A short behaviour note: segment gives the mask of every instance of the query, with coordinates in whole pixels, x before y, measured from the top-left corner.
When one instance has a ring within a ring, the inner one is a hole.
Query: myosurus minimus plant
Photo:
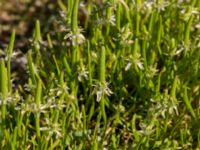
[[[61,16],[56,16],[57,29],[52,29],[45,35],[40,23],[48,20],[37,20],[33,32],[31,42],[27,49],[26,57],[27,61],[26,68],[26,83],[13,85],[12,56],[15,52],[15,30],[11,31],[10,42],[4,51],[5,57],[0,58],[0,149],[34,149],[48,150],[53,149],[65,150],[90,149],[94,150],[105,149],[133,149],[137,150],[148,149],[200,149],[200,143],[200,14],[200,0],[194,0],[106,0],[97,1],[89,0],[85,1],[79,0],[59,0],[54,3],[59,6]],[[25,78],[22,73],[18,78]]]

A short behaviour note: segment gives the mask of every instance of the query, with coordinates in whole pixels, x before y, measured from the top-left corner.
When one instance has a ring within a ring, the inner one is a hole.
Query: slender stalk
[[[74,0],[72,13],[71,18],[71,28],[73,33],[76,34],[78,29],[78,12],[79,0]]]
[[[37,85],[35,99],[35,101],[37,109],[38,112],[36,112],[35,117],[36,132],[37,139],[38,138],[40,138],[40,106],[41,100],[42,90],[42,86],[41,81],[39,78]]]
[[[140,33],[140,19],[141,19],[140,15],[139,8],[141,4],[140,0],[136,0],[136,37],[138,37]]]
[[[121,22],[120,24],[121,18],[121,6],[119,2],[117,5],[116,19],[116,26],[118,29],[119,30],[121,26]]]
[[[89,75],[89,81],[90,87],[90,91],[91,93],[92,81],[92,71],[91,60],[91,56],[90,43],[91,42],[87,41],[88,44],[87,47],[88,45],[87,50],[88,61]]]
[[[105,69],[106,57],[106,52],[105,47],[102,47],[101,51],[100,52],[100,60],[99,64],[100,64],[99,74],[99,78],[100,82],[103,87],[104,90],[105,82],[106,82],[105,79],[105,75],[106,67]],[[106,124],[107,120],[105,109],[105,103],[104,92],[100,101],[101,112],[104,120],[104,124]]]
[[[192,23],[194,19],[194,16],[192,15],[186,25],[185,34],[185,41],[184,39],[186,50],[188,50],[190,42],[190,31]],[[185,52],[186,52],[186,51],[185,50]]]
[[[51,37],[49,33],[48,32],[47,37],[48,45],[50,49],[53,49],[53,45]]]
[[[78,49],[79,51],[78,44],[78,36],[77,38],[78,30],[78,12],[79,0],[74,0],[72,12],[71,17],[71,28],[72,32],[75,37],[75,45],[72,45],[72,69],[75,73],[77,68],[77,67],[76,64],[77,66],[78,56],[79,58],[78,53]],[[78,82],[74,74],[73,77],[73,81],[71,85],[72,85],[72,96],[73,94],[76,98],[77,91],[78,89],[77,82]]]
[[[32,52],[33,51],[29,50],[27,56],[28,54],[28,67],[32,82],[35,86],[36,83],[35,72],[35,69],[33,63],[32,56]]]
[[[10,40],[8,47],[8,55],[7,68],[8,82],[8,92],[12,93],[12,87],[11,72],[11,59],[14,46],[15,38],[15,30],[13,30]]]
[[[184,94],[183,92],[184,96],[183,94],[183,99],[186,105],[186,107],[189,111],[194,119],[196,119],[196,115],[189,100],[188,97],[187,91],[187,87],[185,85],[184,88]]]
[[[41,21],[37,20],[35,26],[34,37],[34,41],[37,42],[41,42],[42,40],[40,26],[40,22]]]
[[[177,78],[179,77],[175,77],[173,83],[170,96],[174,99],[176,99],[176,92],[178,79]]]
[[[74,34],[76,38],[75,41],[75,46],[72,46],[72,64],[74,70],[76,64],[77,58],[77,54],[78,48],[77,44],[78,44],[77,42],[78,38],[77,40],[78,24],[78,10],[79,0],[74,0],[72,12],[71,17],[71,29],[73,33],[73,36]]]
[[[2,120],[5,121],[6,111],[6,99],[8,90],[7,79],[7,68],[5,67],[5,63],[3,59],[1,59],[0,62],[0,96],[1,108],[1,112]]]

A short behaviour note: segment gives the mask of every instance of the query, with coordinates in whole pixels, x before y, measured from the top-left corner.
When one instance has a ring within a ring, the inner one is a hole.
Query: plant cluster
[[[42,36],[42,31],[39,20],[37,19],[27,55],[27,68],[28,78],[25,85],[18,85],[18,88],[13,88],[11,67],[11,63],[15,38],[15,31],[12,32],[5,59],[0,59],[0,149],[95,149],[198,149],[200,145],[200,62],[200,0],[185,1],[179,0],[104,0],[96,2],[89,0],[85,2],[78,0],[70,0],[66,1],[57,0],[61,10],[57,30]]]

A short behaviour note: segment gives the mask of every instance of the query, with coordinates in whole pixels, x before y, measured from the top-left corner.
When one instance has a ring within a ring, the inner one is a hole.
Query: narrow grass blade
[[[35,70],[32,59],[32,52],[33,51],[29,50],[27,56],[28,54],[28,67],[32,82],[35,86],[36,83],[35,72]]]
[[[68,76],[71,77],[72,76],[71,72],[71,68],[70,67],[66,57],[63,57],[63,63],[66,70]]]
[[[90,43],[91,42],[87,41],[87,47],[88,45],[87,49],[88,63],[89,77],[90,91],[91,93],[92,81],[92,71],[91,60],[91,56]]]
[[[172,99],[176,99],[176,91],[177,87],[178,77],[175,77],[173,83],[170,95]]]
[[[53,49],[53,45],[50,34],[48,32],[47,37],[48,44],[50,49]]]
[[[60,70],[57,59],[56,59],[55,55],[53,55],[53,59],[55,63],[56,67],[56,69],[59,76],[60,74]]]
[[[187,87],[185,85],[184,89],[183,93],[184,91],[183,95],[184,93],[183,98],[183,99],[186,105],[186,107],[191,114],[194,119],[196,119],[196,115],[189,100],[188,97],[187,91]]]
[[[7,68],[8,82],[8,92],[12,93],[12,89],[11,74],[11,59],[14,46],[15,38],[15,30],[13,30],[10,40],[8,47],[8,55]]]
[[[163,32],[163,22],[162,24],[163,20],[161,14],[159,17],[158,29],[157,36],[157,43],[160,44]]]
[[[35,26],[34,37],[34,41],[37,42],[41,42],[42,40],[40,26],[40,22],[41,21],[37,20]]]
[[[140,24],[141,16],[140,18],[139,8],[141,4],[141,1],[140,0],[136,0],[136,34],[135,32],[136,36],[137,37],[138,37],[140,33]]]
[[[106,81],[105,80],[105,75],[106,67],[105,69],[106,56],[106,52],[105,47],[102,47],[100,54],[100,59],[99,66],[100,64],[99,68],[100,66],[99,71],[99,79],[101,84],[102,84],[104,90],[104,86],[106,85],[104,85]],[[105,110],[105,106],[104,102],[105,104],[104,100],[105,102],[104,96],[104,92],[100,101],[101,112],[104,120],[105,125],[107,121],[107,119]]]
[[[146,50],[146,46],[147,48],[146,44],[147,45],[145,40],[143,40],[142,43],[142,55],[144,62],[143,60],[144,64],[144,68],[147,69],[147,63]]]
[[[185,39],[184,39],[186,50],[188,50],[190,42],[190,31],[192,23],[194,19],[194,16],[192,15],[186,25],[185,34]],[[185,50],[185,52],[186,52],[186,51]]]
[[[77,33],[78,35],[78,12],[79,0],[74,0],[73,3],[73,7],[71,15],[71,28],[72,32],[75,37],[75,45],[72,45],[72,64],[74,71],[76,67],[76,64],[78,56],[78,47],[77,43],[78,45],[77,39],[78,41],[77,37],[78,39],[77,35],[78,37]]]
[[[85,135],[87,131],[86,117],[85,108],[85,107],[83,104],[82,106],[81,110],[82,108],[83,120],[83,131]]]
[[[37,85],[35,99],[35,101],[38,113],[37,111],[35,115],[36,130],[36,134],[37,138],[40,138],[40,110],[39,112],[40,108],[41,99],[42,91],[42,84],[40,79],[39,78]]]
[[[116,17],[116,26],[118,29],[119,30],[121,26],[121,9],[122,11],[121,6],[118,2],[117,8]]]
[[[78,12],[79,0],[74,0],[73,3],[73,8],[71,16],[71,28],[73,33],[76,34],[78,29]]]
[[[1,110],[1,114],[3,122],[5,120],[6,112],[6,100],[5,102],[7,95],[8,90],[7,79],[7,68],[5,67],[5,63],[3,59],[1,59],[0,62],[0,96]]]

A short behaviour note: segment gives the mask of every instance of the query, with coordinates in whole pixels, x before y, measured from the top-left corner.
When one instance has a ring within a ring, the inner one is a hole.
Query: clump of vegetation
[[[135,0],[114,0],[93,2],[89,0],[85,2],[78,0],[70,0],[66,1],[57,0],[61,11],[56,31],[49,31],[46,36],[41,33],[42,29],[39,20],[36,21],[31,41],[27,55],[27,80],[25,85],[18,84],[17,88],[13,88],[12,63],[11,63],[15,38],[15,31],[13,30],[6,52],[6,57],[0,61],[0,149],[130,149],[198,149],[200,145],[200,95],[199,91],[200,79],[200,1],[196,0],[187,1],[175,0],[168,1],[159,0],[155,1]]]

